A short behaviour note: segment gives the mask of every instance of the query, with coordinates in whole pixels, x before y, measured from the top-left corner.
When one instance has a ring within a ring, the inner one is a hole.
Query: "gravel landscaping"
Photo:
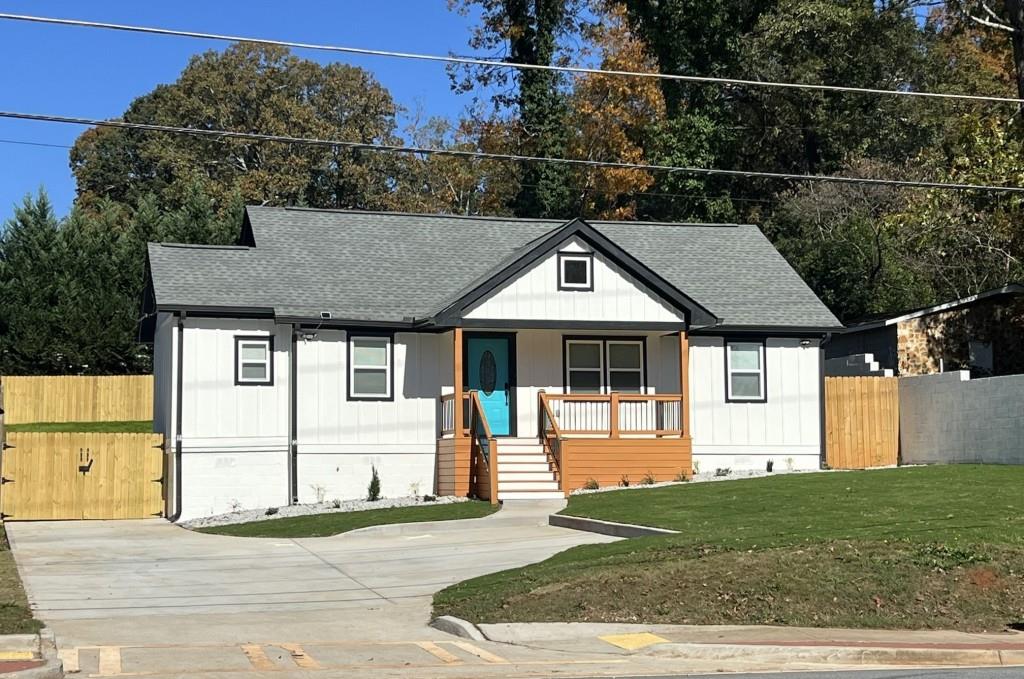
[[[358,500],[341,501],[337,506],[331,502],[293,505],[274,508],[261,508],[245,510],[189,520],[178,524],[189,529],[194,529],[271,520],[291,517],[363,511],[368,510],[412,507],[450,504],[468,502],[470,498],[450,496],[441,496],[431,501],[424,500],[422,496],[380,499],[376,501]]]
[[[695,483],[725,481],[758,478],[762,477],[812,473],[819,474],[825,471],[848,471],[846,470],[777,470],[770,473],[763,470],[744,470],[732,472],[728,475],[718,476],[714,471],[697,473],[688,481],[672,481],[643,485],[639,484],[626,487],[618,486],[610,486],[593,489],[577,489],[572,491],[570,495],[582,495],[624,490],[643,490]]]

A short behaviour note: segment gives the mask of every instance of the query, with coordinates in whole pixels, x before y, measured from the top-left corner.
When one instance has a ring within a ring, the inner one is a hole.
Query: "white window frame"
[[[593,291],[594,287],[594,257],[593,253],[583,252],[559,252],[557,256],[558,280],[558,290],[563,291]],[[570,283],[566,281],[565,268],[565,264],[570,261],[577,262],[582,262],[586,265],[587,279],[584,283]]]
[[[607,355],[607,366],[605,379],[607,383],[606,388],[609,393],[612,389],[612,383],[611,376],[613,372],[620,373],[638,373],[640,377],[639,384],[639,389],[637,393],[641,394],[645,393],[646,387],[645,360],[645,342],[642,340],[626,339],[620,340],[612,338],[605,340],[605,351]],[[611,345],[636,345],[639,349],[639,364],[638,368],[614,368],[611,364]]]
[[[235,384],[239,386],[253,385],[258,386],[273,386],[273,338],[269,336],[235,336]],[[261,361],[243,360],[243,346],[264,346],[266,358]],[[265,376],[261,378],[244,378],[243,373],[243,365],[265,365]]]
[[[566,339],[565,344],[565,393],[573,393],[570,378],[572,372],[595,372],[599,374],[599,389],[598,394],[606,394],[605,364],[604,339]],[[571,360],[572,353],[570,348],[574,345],[588,345],[597,345],[599,352],[599,368],[594,368],[590,367],[576,368],[572,367]],[[589,392],[575,392],[578,393],[591,393]]]
[[[752,403],[763,403],[767,401],[766,386],[766,344],[765,340],[747,339],[725,340],[725,358],[726,402]],[[735,345],[750,345],[758,347],[759,359],[759,370],[745,369],[733,369],[731,362],[732,352],[730,348]],[[745,396],[735,396],[732,392],[732,375],[759,375],[759,395],[755,397]]]
[[[393,337],[388,335],[353,335],[348,338],[348,401],[386,401],[393,400],[394,377],[393,370]],[[360,393],[355,390],[355,375],[357,369],[365,371],[370,370],[383,372],[385,376],[385,393]],[[355,355],[356,344],[361,341],[383,344],[385,351],[385,366],[356,364]]]

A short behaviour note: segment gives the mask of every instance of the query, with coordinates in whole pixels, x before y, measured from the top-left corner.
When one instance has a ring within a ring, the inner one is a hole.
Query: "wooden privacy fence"
[[[826,461],[831,469],[860,469],[898,464],[899,454],[899,411],[898,378],[894,377],[827,377],[825,381],[826,413]]]
[[[126,376],[14,376],[2,378],[6,424],[50,422],[144,421],[153,418],[153,377],[149,375],[130,375]]]
[[[158,434],[56,433],[12,432],[7,434],[8,447],[0,457],[0,509],[5,520],[120,519],[159,517],[163,507],[162,452],[163,436]]]

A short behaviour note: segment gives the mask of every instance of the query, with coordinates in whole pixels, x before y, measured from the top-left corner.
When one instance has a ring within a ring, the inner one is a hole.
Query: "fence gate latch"
[[[90,449],[80,449],[80,463],[77,470],[84,475],[83,476],[90,472],[94,459],[92,458]]]
[[[2,445],[2,450],[14,449],[17,446],[4,442]]]
[[[13,479],[9,479],[5,477],[0,477],[0,485],[3,485],[9,483],[13,483],[14,481]]]

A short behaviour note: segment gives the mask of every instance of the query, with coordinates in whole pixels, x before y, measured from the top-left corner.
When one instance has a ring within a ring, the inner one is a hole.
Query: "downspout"
[[[291,328],[289,383],[288,447],[288,496],[290,505],[298,503],[297,454],[297,372],[298,365],[297,353],[299,326],[294,323]]]
[[[176,523],[182,514],[182,426],[183,418],[182,413],[183,391],[183,352],[184,322],[187,315],[185,311],[178,314],[177,329],[177,347],[175,409],[175,438],[174,477],[175,513],[167,519],[172,523]]]
[[[820,436],[819,469],[825,469],[827,465],[827,455],[826,446],[827,440],[826,417],[825,378],[826,377],[825,366],[826,361],[825,354],[825,346],[832,340],[832,333],[826,333],[819,345],[819,422]]]

